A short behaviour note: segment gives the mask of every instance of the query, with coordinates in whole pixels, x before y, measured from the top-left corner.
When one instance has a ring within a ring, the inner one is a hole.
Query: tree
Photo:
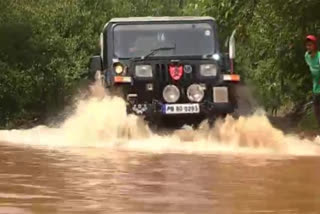
[[[319,35],[320,31],[320,2],[312,0],[291,0],[286,2],[275,0],[251,0],[245,1],[233,0],[84,0],[1,0],[0,5],[0,116],[0,126],[8,125],[8,122],[20,118],[45,117],[63,107],[70,98],[75,87],[87,65],[89,56],[99,51],[99,33],[107,21],[112,17],[129,16],[173,16],[186,15],[211,16],[217,19],[220,43],[222,44],[236,27],[237,31],[237,68],[246,81],[253,84],[262,104],[266,106],[275,105],[284,105],[288,103],[299,104],[310,98],[311,92],[311,79],[303,59],[304,51],[303,42],[305,35],[311,33]]]

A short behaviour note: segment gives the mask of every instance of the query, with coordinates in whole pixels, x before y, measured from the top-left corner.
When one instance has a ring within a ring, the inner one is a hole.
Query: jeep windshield
[[[175,48],[159,50],[152,55],[153,57],[166,56],[197,56],[210,55],[214,53],[214,33],[211,25],[207,23],[198,23],[188,24],[182,23],[176,24],[156,24],[135,24],[118,25],[114,27],[114,56],[118,58],[132,58],[145,56],[156,49],[160,49],[164,47],[173,47]]]

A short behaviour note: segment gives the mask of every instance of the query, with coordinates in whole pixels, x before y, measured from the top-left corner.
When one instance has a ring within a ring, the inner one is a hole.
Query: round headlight
[[[114,69],[115,73],[119,75],[120,74],[124,71],[124,67],[120,64],[116,64],[114,67]]]
[[[180,97],[180,92],[178,88],[176,87],[178,86],[172,85],[168,85],[164,88],[163,93],[163,97],[166,102],[170,103],[174,103],[178,101]]]
[[[208,77],[213,77],[217,75],[217,66],[214,64],[202,64],[204,65],[200,65],[200,72],[201,76]]]
[[[187,95],[188,99],[192,102],[198,102],[202,101],[202,100],[204,97],[204,89],[198,84],[192,84],[194,85],[190,85],[187,90]]]

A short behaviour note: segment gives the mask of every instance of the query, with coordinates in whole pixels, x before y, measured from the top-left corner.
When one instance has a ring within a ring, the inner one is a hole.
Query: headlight
[[[174,85],[168,85],[164,88],[163,93],[163,97],[166,102],[170,103],[174,103],[178,101],[180,97],[180,92],[178,88]]]
[[[119,64],[115,64],[114,66],[114,70],[116,74],[120,75],[124,70],[124,69],[123,65]]]
[[[200,72],[201,76],[208,77],[212,77],[217,75],[217,66],[214,64],[202,64],[204,65],[200,65]]]
[[[135,75],[138,77],[147,78],[151,78],[153,76],[152,71],[152,66],[150,65],[136,65],[135,70]]]
[[[204,89],[198,84],[192,84],[194,85],[189,86],[187,90],[187,95],[188,99],[192,102],[199,102],[203,99],[204,95]]]

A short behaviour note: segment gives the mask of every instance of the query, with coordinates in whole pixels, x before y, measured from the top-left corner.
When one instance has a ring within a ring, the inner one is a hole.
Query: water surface
[[[127,214],[146,213],[215,213],[223,214],[238,213],[280,213],[287,214],[300,213],[320,213],[320,161],[320,157],[255,155],[217,154],[183,154],[179,153],[161,154],[123,151],[97,148],[61,149],[53,149],[41,147],[20,146],[2,143],[0,147],[0,213],[12,214],[35,213],[123,213]]]

